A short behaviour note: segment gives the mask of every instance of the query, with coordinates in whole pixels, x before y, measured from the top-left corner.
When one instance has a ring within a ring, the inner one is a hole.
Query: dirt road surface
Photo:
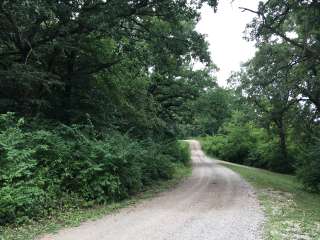
[[[89,221],[75,228],[66,229],[53,236],[48,236],[42,239],[67,240],[198,240],[257,240],[262,239],[262,225],[264,217],[252,188],[237,174],[205,156],[201,149],[199,142],[192,140],[190,142],[193,166],[192,176],[172,190],[162,193],[157,197],[120,211],[96,221]]]

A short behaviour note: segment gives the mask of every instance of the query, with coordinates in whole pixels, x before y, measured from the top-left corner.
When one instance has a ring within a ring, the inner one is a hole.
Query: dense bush
[[[277,138],[270,136],[265,129],[257,126],[252,122],[245,122],[241,113],[236,113],[230,121],[223,126],[219,135],[209,136],[202,138],[203,149],[209,154],[225,160],[246,165],[273,170],[276,171],[283,172],[283,169],[290,172],[295,161],[289,148],[289,158],[292,159],[291,164],[281,161],[281,155],[279,149],[279,144]]]
[[[24,219],[46,214],[52,209],[72,199],[79,203],[97,202],[101,203],[109,201],[122,199],[141,190],[146,186],[159,179],[169,179],[173,175],[174,164],[179,162],[186,163],[188,159],[188,149],[181,148],[175,140],[165,143],[156,143],[151,140],[139,141],[115,132],[106,134],[102,133],[96,134],[91,126],[69,126],[61,125],[53,127],[47,126],[40,127],[43,130],[35,130],[22,119],[16,120],[12,113],[0,116],[0,224],[17,221],[23,221]]]
[[[308,190],[320,192],[320,139],[316,137],[309,140],[307,145],[304,140],[299,142],[295,139],[293,132],[290,128],[287,137],[287,141],[288,161],[284,161],[280,151],[278,138],[264,128],[258,126],[251,122],[247,122],[241,121],[241,117],[234,116],[229,122],[227,122],[217,135],[202,137],[201,139],[203,150],[210,155],[224,160],[251,166],[267,169],[274,171],[288,173],[294,173],[295,170],[298,177]]]
[[[270,155],[270,142],[268,142],[268,137],[266,132],[264,129],[256,127],[252,122],[246,122],[242,113],[236,112],[231,120],[223,125],[223,128],[220,129],[220,134],[212,136],[208,136],[202,139],[203,147],[206,152],[212,155],[222,159],[237,163],[260,167],[267,167]]]
[[[307,188],[313,191],[317,191],[320,192],[320,139],[316,139],[315,144],[308,148],[306,153],[302,154],[302,156],[301,160],[297,166],[297,174],[299,178]]]

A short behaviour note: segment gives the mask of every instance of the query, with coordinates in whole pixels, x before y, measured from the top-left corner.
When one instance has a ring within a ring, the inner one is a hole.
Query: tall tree
[[[197,10],[205,1],[194,1],[190,4],[183,0],[176,1],[168,0],[162,1],[140,0],[135,1],[115,0],[107,1],[99,0],[89,1],[85,0],[73,1],[49,1],[45,0],[35,1],[12,1],[2,0],[0,4],[0,55],[1,63],[0,67],[2,104],[1,112],[12,110],[31,115],[44,112],[44,109],[57,112],[55,108],[62,110],[63,116],[56,116],[69,121],[72,117],[75,99],[79,89],[86,89],[97,74],[110,71],[113,67],[126,59],[136,59],[146,73],[149,68],[159,64],[171,63],[180,66],[186,64],[191,58],[210,63],[210,59],[204,37],[194,30],[195,23],[200,15]],[[208,1],[213,7],[216,1]]]
[[[284,0],[286,1],[271,0],[260,2],[257,12],[243,7],[244,11],[249,11],[255,13],[256,17],[248,27],[251,39],[257,40],[258,44],[262,43],[286,43],[290,48],[290,60],[286,67],[289,70],[294,72],[295,77],[293,86],[295,90],[307,98],[319,111],[320,107],[320,86],[319,82],[320,58],[320,2],[315,0],[307,1]]]
[[[287,147],[287,124],[289,124],[288,117],[290,109],[304,99],[299,97],[292,88],[292,74],[286,67],[282,68],[278,66],[287,66],[289,60],[290,62],[288,47],[291,48],[286,44],[264,44],[259,49],[254,58],[245,65],[245,71],[241,74],[239,79],[241,89],[243,89],[248,98],[257,108],[257,114],[267,123],[275,125],[279,139],[279,144],[281,156],[278,170],[283,171],[287,170],[292,164],[289,159]]]

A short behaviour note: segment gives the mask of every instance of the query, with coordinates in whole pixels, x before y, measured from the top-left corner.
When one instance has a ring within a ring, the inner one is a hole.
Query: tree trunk
[[[280,148],[281,154],[285,162],[287,161],[288,157],[287,149],[286,136],[286,132],[284,124],[282,118],[279,122],[279,130],[280,144]]]
[[[64,76],[65,82],[65,87],[63,99],[63,103],[64,113],[63,119],[68,125],[71,121],[71,116],[72,118],[70,111],[71,113],[72,103],[71,105],[72,100],[73,82],[74,69],[75,57],[76,55],[74,51],[70,53],[70,54],[68,57],[67,69],[67,73],[65,77]]]
[[[278,128],[279,144],[281,159],[279,159],[279,161],[276,167],[278,171],[285,172],[290,172],[291,170],[291,168],[288,157],[287,145],[286,136],[286,130],[285,126],[282,115],[280,118],[275,121],[276,124]]]

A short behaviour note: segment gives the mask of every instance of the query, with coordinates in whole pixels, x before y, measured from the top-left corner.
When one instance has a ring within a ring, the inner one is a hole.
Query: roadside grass
[[[191,165],[175,164],[175,172],[173,178],[169,180],[158,181],[148,187],[142,192],[124,201],[102,205],[98,205],[88,208],[70,208],[55,212],[47,218],[36,221],[30,221],[22,225],[12,225],[4,227],[0,227],[0,240],[32,240],[44,234],[54,233],[63,228],[70,227],[74,227],[85,221],[98,219],[108,214],[116,212],[122,208],[131,206],[144,199],[147,199],[155,196],[160,192],[173,188],[175,186],[185,178],[191,175]]]
[[[275,240],[320,240],[320,194],[311,193],[304,191],[302,186],[295,176],[280,174],[260,169],[240,165],[221,161],[222,164],[240,174],[245,179],[255,187],[259,199],[264,209],[267,218],[265,228],[266,239]]]

